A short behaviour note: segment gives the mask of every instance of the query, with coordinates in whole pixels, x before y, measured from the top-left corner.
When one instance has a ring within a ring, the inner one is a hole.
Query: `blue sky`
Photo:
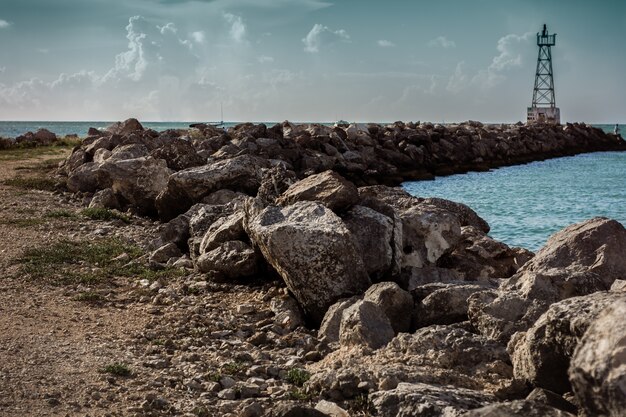
[[[557,33],[557,44],[553,51],[557,104],[564,120],[600,123],[626,122],[626,48],[626,1],[443,0],[436,1],[230,0],[0,0],[0,120],[117,120],[133,116],[145,120],[217,120],[222,102],[226,120],[279,121],[329,121],[340,119],[363,121],[425,120],[450,122],[471,119],[495,122],[522,120],[531,100],[537,51],[534,35],[547,22],[549,31]]]

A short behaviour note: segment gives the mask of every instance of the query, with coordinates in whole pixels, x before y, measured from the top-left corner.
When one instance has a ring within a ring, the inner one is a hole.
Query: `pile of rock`
[[[279,278],[291,294],[275,313],[287,332],[305,323],[318,330],[319,343],[330,348],[319,354],[305,389],[337,402],[364,398],[377,415],[456,416],[472,409],[468,415],[532,415],[566,416],[577,410],[588,414],[622,415],[625,411],[623,348],[625,294],[621,280],[626,277],[626,229],[615,221],[598,218],[574,225],[554,235],[537,255],[495,241],[487,235],[490,226],[466,205],[444,200],[415,198],[397,188],[362,184],[381,180],[380,172],[408,172],[389,162],[394,151],[411,160],[412,169],[443,166],[416,161],[408,150],[395,151],[400,144],[406,148],[417,141],[446,165],[459,149],[482,149],[486,155],[509,155],[491,160],[508,163],[520,158],[589,147],[619,147],[602,134],[586,126],[548,127],[487,127],[473,122],[455,127],[409,125],[369,126],[367,134],[353,126],[341,128],[284,124],[272,126],[244,124],[225,132],[210,126],[198,125],[193,134],[184,131],[152,132],[131,120],[92,136],[68,158],[63,168],[69,190],[91,197],[91,204],[134,210],[164,219],[150,262],[156,268],[171,264],[193,267],[211,281],[231,283]],[[529,152],[539,135],[547,137],[537,153]],[[249,342],[263,345],[262,335]],[[363,175],[356,184],[352,180],[358,171]],[[377,171],[371,163],[385,168]]]

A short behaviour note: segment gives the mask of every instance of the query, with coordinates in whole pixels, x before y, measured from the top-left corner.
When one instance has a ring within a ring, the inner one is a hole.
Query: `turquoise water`
[[[597,216],[603,216],[615,219],[626,225],[626,152],[601,152],[554,159],[517,166],[501,168],[488,172],[463,174],[437,178],[432,181],[407,182],[402,185],[412,195],[423,197],[439,197],[464,203],[471,207],[491,225],[490,236],[513,246],[520,246],[535,251],[544,245],[550,235],[568,225]]]

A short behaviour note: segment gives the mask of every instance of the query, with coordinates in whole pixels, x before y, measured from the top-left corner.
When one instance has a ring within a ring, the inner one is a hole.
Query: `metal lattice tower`
[[[539,48],[534,88],[532,104],[532,107],[551,107],[556,107],[555,98],[551,50],[551,46],[555,46],[555,40],[556,34],[549,35],[545,23],[542,32],[537,34],[537,44]]]
[[[550,35],[544,23],[542,32],[537,33],[537,44],[539,48],[532,102],[532,106],[528,108],[527,115],[527,122],[532,123],[560,123],[560,109],[556,107],[552,62],[551,47],[555,45],[556,34]]]

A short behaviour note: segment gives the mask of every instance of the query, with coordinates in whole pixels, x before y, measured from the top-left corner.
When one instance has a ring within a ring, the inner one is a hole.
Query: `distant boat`
[[[217,127],[223,127],[224,125],[223,109],[223,105],[221,102],[220,105],[221,117],[219,122],[213,122],[209,123],[209,125]]]

